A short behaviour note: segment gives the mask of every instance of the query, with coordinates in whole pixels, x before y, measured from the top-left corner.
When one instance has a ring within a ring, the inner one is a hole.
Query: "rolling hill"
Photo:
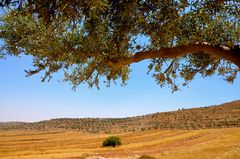
[[[181,129],[185,130],[190,129],[198,129],[221,128],[240,127],[240,100],[219,105],[211,106],[206,106],[198,108],[188,109],[180,109],[176,111],[168,112],[157,113],[140,116],[124,118],[64,118],[54,119],[31,123],[15,122],[0,123],[0,130],[76,130],[85,133],[114,133],[131,132],[135,132],[147,130],[154,130],[159,129],[163,130],[172,129]]]

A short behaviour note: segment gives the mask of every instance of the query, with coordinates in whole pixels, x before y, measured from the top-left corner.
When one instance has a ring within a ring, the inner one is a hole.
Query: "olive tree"
[[[51,0],[47,1],[43,0],[2,0],[0,4],[3,12],[0,21],[0,38],[3,42],[1,49],[0,57],[5,58],[9,56],[18,56],[23,54],[32,56],[34,69],[26,71],[28,76],[43,72],[42,81],[51,79],[52,75],[60,70],[64,72],[65,80],[71,83],[75,89],[79,84],[85,83],[92,87],[96,86],[99,89],[99,83],[104,82],[108,85],[113,81],[120,79],[124,85],[129,78],[131,70],[131,64],[140,62],[144,60],[149,60],[148,71],[160,86],[168,86],[174,91],[178,90],[181,86],[187,85],[197,75],[207,77],[216,74],[224,77],[226,81],[232,83],[239,73],[240,61],[240,27],[239,23],[240,13],[240,2],[237,0],[205,0],[201,1],[197,0],[130,0]]]
[[[115,136],[109,136],[111,137],[107,137],[103,142],[103,147],[110,146],[114,147],[117,146],[121,145],[121,139],[119,137]]]

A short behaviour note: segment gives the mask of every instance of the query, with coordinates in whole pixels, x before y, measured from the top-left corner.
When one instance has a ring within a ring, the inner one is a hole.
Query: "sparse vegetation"
[[[156,159],[154,157],[146,155],[142,155],[142,156],[137,159]]]
[[[114,147],[117,146],[121,145],[121,139],[119,137],[115,136],[111,136],[107,138],[103,141],[103,147],[110,146]]]
[[[212,106],[190,109],[186,109],[179,111],[168,112],[162,113],[157,113],[146,115],[134,117],[122,118],[92,118],[72,119],[66,118],[47,120],[49,121],[43,121],[32,123],[0,123],[0,130],[75,130],[86,133],[109,133],[136,132],[149,130],[164,129],[181,129],[186,130],[191,129],[193,130],[198,129],[221,128],[240,127],[240,101],[236,101],[227,103],[217,106]]]

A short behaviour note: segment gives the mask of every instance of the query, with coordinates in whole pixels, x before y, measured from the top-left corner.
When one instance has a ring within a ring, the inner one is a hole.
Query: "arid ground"
[[[187,130],[151,130],[149,131],[113,134],[119,136],[122,140],[122,145],[116,148],[109,147],[107,148],[102,147],[102,140],[112,134],[91,134],[85,133],[85,134],[75,131],[0,131],[0,158],[3,159],[79,159],[86,157],[91,158],[91,156],[102,156],[108,158],[112,157],[127,158],[137,158],[142,155],[145,154],[162,159],[240,159],[240,128],[224,128],[222,129]]]

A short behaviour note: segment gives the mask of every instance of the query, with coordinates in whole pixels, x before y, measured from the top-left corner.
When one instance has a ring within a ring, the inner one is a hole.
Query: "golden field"
[[[240,159],[240,128],[224,128],[222,129],[187,130],[152,130],[139,132],[135,132],[115,134],[92,134],[82,133],[75,131],[0,131],[0,159],[81,159],[85,157],[98,156],[102,156],[108,158],[112,157],[127,158],[137,158],[142,155],[145,154],[161,159],[236,159]],[[110,147],[106,148],[102,147],[102,142],[108,135],[118,135],[122,140],[122,145],[115,148]]]

